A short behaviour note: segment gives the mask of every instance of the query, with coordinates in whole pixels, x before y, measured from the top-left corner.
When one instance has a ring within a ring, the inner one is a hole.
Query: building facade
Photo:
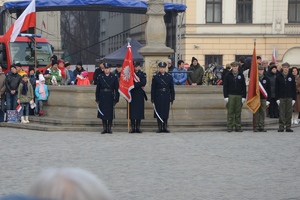
[[[201,65],[207,65],[216,61],[221,66],[236,60],[242,55],[248,56],[252,54],[254,46],[254,39],[256,39],[256,51],[258,55],[271,61],[273,52],[277,54],[276,58],[278,62],[288,62],[292,65],[296,66],[300,66],[300,61],[297,57],[300,52],[300,8],[300,0],[275,0],[271,1],[267,0],[189,0],[185,2],[187,8],[183,22],[181,26],[181,57],[189,63],[192,57],[197,57]]]
[[[241,56],[248,56],[252,55],[254,44],[254,39],[256,39],[256,47],[258,55],[271,61],[274,51],[278,62],[288,62],[294,66],[300,66],[300,60],[296,58],[300,52],[300,9],[300,0],[193,0],[164,0],[167,2],[185,4],[187,8],[185,13],[179,13],[175,22],[173,17],[167,24],[167,32],[166,45],[174,49],[175,51],[174,55],[169,55],[173,60],[182,59],[190,64],[192,57],[196,57],[201,65],[206,65],[217,62],[221,66],[236,60]],[[141,44],[146,45],[144,32],[148,15],[142,14],[135,14],[108,12],[103,12],[100,12],[100,25],[99,42],[100,48],[99,57],[103,57],[123,46],[129,36],[138,40]],[[54,47],[54,53],[60,56],[63,52],[62,48],[60,18],[60,12],[54,11],[50,12],[37,12],[37,31],[47,38]],[[6,31],[14,20],[13,15],[7,13],[6,18]],[[6,0],[1,0],[2,4]]]

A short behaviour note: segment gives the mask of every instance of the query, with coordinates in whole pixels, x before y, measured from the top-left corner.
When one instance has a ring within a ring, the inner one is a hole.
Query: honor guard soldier
[[[134,65],[134,71],[136,76],[134,78],[134,87],[131,91],[132,100],[129,105],[130,107],[130,111],[131,129],[130,133],[142,133],[140,129],[141,119],[144,119],[144,100],[147,100],[147,97],[144,88],[146,84],[146,74],[140,70],[141,66],[140,67],[140,62],[135,62]]]
[[[242,106],[246,99],[246,87],[244,75],[238,70],[239,64],[238,62],[231,62],[232,70],[226,74],[225,79],[224,77],[223,91],[224,99],[227,104],[226,103],[227,111],[227,130],[228,132],[232,132],[234,127],[236,132],[242,132],[241,127],[241,116]]]
[[[258,65],[258,76],[260,84],[260,104],[261,104],[257,111],[254,115],[254,132],[265,132],[268,130],[264,129],[265,124],[265,120],[266,110],[267,106],[269,106],[271,99],[271,88],[270,81],[268,77],[264,75],[264,70],[265,70],[264,66],[260,65]]]
[[[294,75],[290,74],[289,72],[290,64],[286,62],[282,64],[282,72],[280,72],[276,78],[275,91],[276,101],[279,107],[279,127],[278,132],[283,132],[285,128],[286,133],[287,132],[294,132],[291,128],[291,123],[293,108],[296,98],[296,87]]]
[[[175,99],[175,95],[174,86],[172,75],[166,72],[166,68],[167,64],[164,62],[159,62],[158,65],[159,69],[158,73],[154,75],[152,79],[151,92],[151,102],[153,103],[154,109],[154,117],[157,118],[158,129],[157,132],[158,133],[164,132],[167,133],[171,132],[167,129],[168,118],[169,118],[170,103],[172,104]]]
[[[118,88],[119,86],[118,79],[117,75],[111,73],[111,65],[107,63],[104,63],[104,73],[99,75],[97,79],[97,83],[95,95],[96,101],[98,105],[98,113],[97,117],[102,119],[103,126],[103,130],[100,134],[110,133],[111,135],[112,131],[111,130],[112,122],[114,115],[114,107],[119,101],[119,95]]]

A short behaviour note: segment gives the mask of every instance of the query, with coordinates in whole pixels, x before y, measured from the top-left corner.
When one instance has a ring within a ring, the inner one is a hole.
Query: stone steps
[[[0,123],[0,126],[5,127],[34,130],[45,131],[69,131],[73,132],[77,131],[90,132],[99,132],[102,128],[102,124],[100,119],[80,119],[56,118],[43,116],[43,117],[30,116],[29,119],[32,122],[28,124],[14,123],[6,123],[4,122]],[[222,131],[226,131],[226,121],[224,120],[220,121],[216,120],[201,120],[203,121],[195,120],[169,120],[168,126],[171,132],[203,132]],[[144,132],[155,132],[157,128],[156,121],[155,119],[146,119],[142,120],[141,129]],[[127,132],[127,120],[123,119],[116,119],[113,126],[112,130],[115,132]],[[272,129],[275,130],[278,128],[278,119],[274,119],[266,118],[266,128],[270,130]],[[243,130],[252,130],[252,121],[244,120],[242,123]]]

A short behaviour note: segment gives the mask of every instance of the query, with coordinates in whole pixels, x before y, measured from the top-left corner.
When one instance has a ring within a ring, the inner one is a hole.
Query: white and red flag
[[[134,79],[135,75],[134,70],[132,55],[131,47],[128,43],[127,50],[122,67],[119,84],[119,93],[129,102],[131,102],[132,99],[130,91],[131,90],[134,88]]]
[[[31,2],[23,12],[18,19],[14,22],[6,33],[5,32],[4,38],[10,41],[10,42],[14,42],[16,39],[19,33],[24,31],[28,30],[28,29],[36,26],[36,13],[35,0],[32,0]]]
[[[276,63],[277,57],[277,52],[275,48],[273,48],[272,57],[272,62]]]
[[[22,107],[19,103],[16,108],[17,112],[21,112]]]

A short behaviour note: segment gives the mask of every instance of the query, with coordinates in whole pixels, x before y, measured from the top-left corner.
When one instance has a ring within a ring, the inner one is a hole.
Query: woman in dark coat
[[[98,118],[102,118],[103,128],[103,132],[102,130],[101,134],[109,133],[112,133],[111,129],[113,117],[114,108],[115,104],[119,102],[119,95],[118,88],[119,84],[118,81],[118,77],[114,74],[111,73],[110,70],[111,65],[110,65],[106,63],[104,64],[105,70],[104,68],[104,73],[98,76],[96,90],[95,97],[98,104]]]
[[[130,133],[141,133],[140,128],[141,119],[144,119],[144,104],[145,94],[146,96],[144,89],[143,89],[146,84],[146,74],[140,70],[140,63],[136,62],[134,66],[135,73],[138,78],[138,80],[134,80],[134,87],[131,91],[132,100],[129,105],[130,105],[130,113],[131,125],[131,129]]]
[[[159,72],[153,76],[152,80],[151,91],[151,102],[155,104],[155,108],[159,116],[158,117],[156,113],[154,113],[154,117],[157,118],[158,128],[157,133],[165,132],[168,133],[169,131],[167,128],[167,122],[169,117],[170,103],[173,103],[175,96],[174,85],[172,76],[168,73],[164,72],[166,71],[166,66],[167,66],[165,62],[161,62],[158,64],[159,68]],[[163,122],[161,120],[162,118]],[[158,118],[160,117],[161,119]]]

